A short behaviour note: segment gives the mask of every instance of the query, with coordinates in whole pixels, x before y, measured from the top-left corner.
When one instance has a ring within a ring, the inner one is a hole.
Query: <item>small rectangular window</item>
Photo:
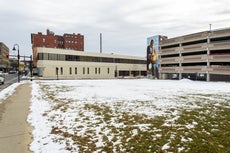
[[[89,74],[89,68],[87,68],[87,74]]]
[[[85,74],[85,67],[83,67],[83,74]]]
[[[98,72],[100,75],[100,69],[99,67]]]
[[[72,68],[70,66],[69,70],[70,76],[72,73]]]
[[[109,75],[110,72],[110,69],[108,67],[107,71]]]
[[[97,74],[97,68],[95,68],[95,74]]]
[[[61,75],[63,75],[63,68],[61,66]]]
[[[56,75],[58,75],[58,72],[59,68],[57,66],[56,68]]]
[[[75,74],[77,74],[77,67],[75,67]]]

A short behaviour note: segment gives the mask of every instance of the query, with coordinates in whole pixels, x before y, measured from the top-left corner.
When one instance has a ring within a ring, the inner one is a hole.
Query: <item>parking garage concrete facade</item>
[[[167,37],[162,37],[165,39],[160,39],[160,51],[159,55],[160,63],[159,71],[161,79],[180,79],[187,78],[195,80],[218,81],[230,81],[230,28],[225,28],[227,29],[222,29],[209,31],[205,31],[173,38],[168,39]]]

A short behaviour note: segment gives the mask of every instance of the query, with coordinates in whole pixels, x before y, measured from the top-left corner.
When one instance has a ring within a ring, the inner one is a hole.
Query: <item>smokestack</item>
[[[102,33],[100,33],[100,53],[102,53]]]

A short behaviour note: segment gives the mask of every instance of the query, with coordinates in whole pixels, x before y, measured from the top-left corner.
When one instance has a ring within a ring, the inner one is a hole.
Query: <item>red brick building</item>
[[[34,66],[36,66],[36,56],[37,52],[36,51],[36,47],[56,48],[67,49],[69,49],[79,51],[84,51],[84,36],[78,33],[79,34],[72,33],[74,34],[66,34],[66,32],[63,36],[57,35],[55,35],[54,32],[53,32],[48,29],[47,30],[46,35],[44,35],[40,32],[37,33],[39,34],[31,34],[31,40],[33,52],[33,56]]]

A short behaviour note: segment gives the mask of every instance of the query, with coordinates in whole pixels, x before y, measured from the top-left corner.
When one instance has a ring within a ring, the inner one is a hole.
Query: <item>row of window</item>
[[[77,44],[77,41],[65,41],[66,44]],[[65,43],[62,41],[61,41],[54,40],[54,43],[63,44]],[[43,40],[43,42],[44,42],[44,41]]]
[[[78,69],[76,66],[73,70],[72,67],[69,67],[69,75],[75,74],[76,76],[79,72],[78,71]],[[90,74],[90,69],[88,66],[87,68],[83,67],[82,72],[82,74]],[[65,74],[63,72],[63,67],[60,68],[60,72],[59,73],[59,69],[57,66],[56,71],[56,75],[60,74],[61,75]],[[94,74],[101,74],[101,68],[95,68],[94,70]],[[107,74],[110,74],[110,68],[107,68]]]
[[[70,55],[57,54],[43,53],[38,53],[37,60],[47,60],[64,61],[76,61],[93,62],[99,62],[114,63],[118,63],[135,64],[146,64],[146,60],[140,60],[130,59],[116,58],[100,57],[88,56]]]
[[[65,43],[62,41],[54,40],[54,44],[55,43],[63,45]]]
[[[80,37],[83,38],[83,36],[80,36],[80,34],[76,35],[64,35],[64,37],[69,38],[76,38]]]
[[[60,41],[55,39],[54,42],[56,44],[62,44],[63,46],[64,42],[67,44],[77,44],[79,42],[75,41]],[[46,41],[45,37],[44,39],[43,37],[43,43],[47,42]]]
[[[66,44],[77,44],[77,41],[65,41]]]

